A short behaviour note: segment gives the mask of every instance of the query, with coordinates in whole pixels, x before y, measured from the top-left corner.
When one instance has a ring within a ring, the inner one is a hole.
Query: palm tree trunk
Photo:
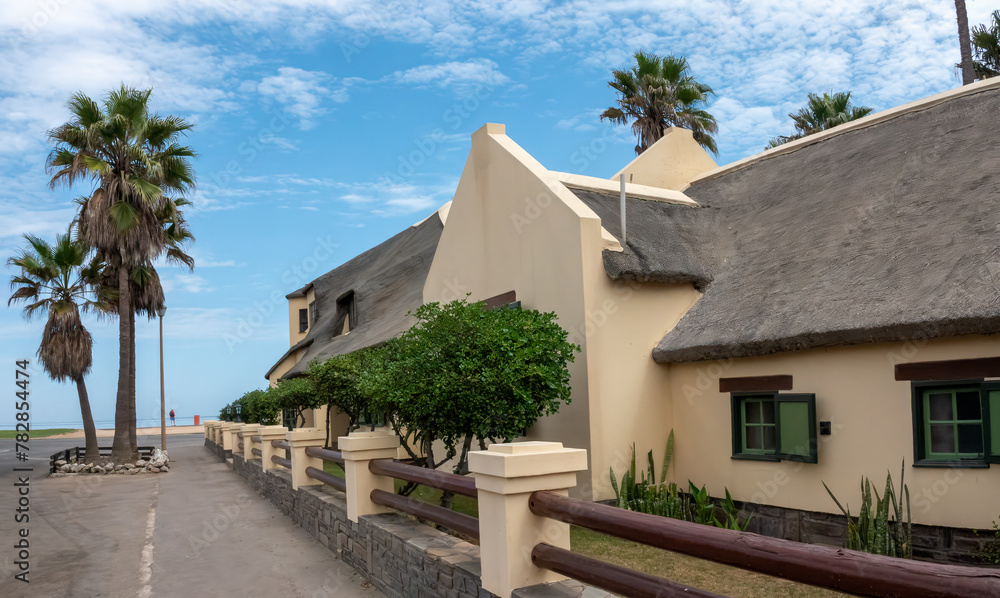
[[[137,457],[131,450],[129,431],[130,418],[129,385],[129,374],[131,370],[131,331],[130,320],[132,316],[130,309],[119,308],[119,373],[116,402],[115,417],[115,433],[112,448],[112,460],[116,463],[134,462]],[[118,302],[119,306],[131,306],[131,291],[128,274],[128,269],[122,264],[118,269],[118,287],[119,293]]]
[[[96,429],[91,410],[88,394],[83,377],[82,376],[75,378],[78,391],[80,405],[85,435],[85,446],[86,462],[98,462],[100,458]]]
[[[969,26],[965,0],[955,0],[958,25],[963,85],[967,85],[975,81],[975,76],[972,55]]]
[[[129,408],[130,412],[129,435],[130,449],[134,455],[138,455],[136,432],[136,358],[135,317],[134,312],[130,314],[130,329],[131,327],[129,386]]]

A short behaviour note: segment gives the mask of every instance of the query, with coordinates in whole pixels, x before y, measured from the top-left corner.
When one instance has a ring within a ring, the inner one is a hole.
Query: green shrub
[[[975,555],[980,561],[995,565],[1000,565],[1000,524],[994,520],[993,524],[994,532],[988,534],[994,537],[985,541]],[[976,532],[977,537],[980,534]]]
[[[712,500],[705,486],[699,488],[689,480],[688,494],[682,494],[674,482],[667,483],[666,478],[674,447],[674,433],[671,429],[665,450],[660,483],[656,482],[655,470],[652,451],[648,452],[646,472],[640,472],[641,477],[637,479],[635,447],[633,443],[630,469],[622,475],[621,484],[617,481],[614,470],[610,469],[610,480],[616,496],[616,505],[620,508],[724,528],[744,531],[748,528],[752,515],[740,524],[738,511],[729,492],[725,489],[726,498],[718,508]],[[719,519],[716,514],[720,506],[724,519]]]
[[[905,499],[905,505],[898,495],[891,478],[891,474],[887,473],[886,485],[882,497],[872,486],[868,478],[863,475],[861,485],[862,501],[858,517],[852,517],[849,507],[845,509],[823,481],[823,486],[837,505],[847,518],[848,528],[844,546],[849,549],[875,554],[903,558],[912,558],[912,528],[909,491],[904,483],[905,463],[899,480]],[[875,499],[874,505],[872,498],[873,492]]]

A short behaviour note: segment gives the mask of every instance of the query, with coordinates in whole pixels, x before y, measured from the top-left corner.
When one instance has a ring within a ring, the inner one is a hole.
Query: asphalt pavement
[[[48,476],[48,456],[81,443],[78,439],[31,439],[28,461],[17,461],[14,440],[0,440],[0,597],[28,597],[130,598],[210,596],[357,597],[377,598],[383,595],[363,581],[362,577],[250,488],[203,446],[203,434],[170,436],[167,441],[171,464],[170,473],[131,475],[82,475],[54,478]],[[139,445],[159,445],[159,435],[138,437]],[[29,583],[15,579],[27,565]],[[14,471],[15,467],[34,471]]]

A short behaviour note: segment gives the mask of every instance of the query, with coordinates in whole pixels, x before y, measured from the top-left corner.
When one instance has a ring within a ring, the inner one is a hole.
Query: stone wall
[[[266,473],[262,471],[259,458],[247,461],[238,453],[232,456],[233,470],[295,522],[308,531],[341,559],[366,576],[369,581],[390,598],[418,597],[475,598],[489,598],[494,595],[481,589],[479,547],[399,514],[393,513],[363,517],[356,523],[347,520],[345,495],[327,486],[300,487],[298,491],[292,491],[290,473],[282,468]]]
[[[808,543],[842,547],[846,533],[846,516],[750,503],[736,503],[739,507],[753,513],[753,518],[747,531],[773,537]],[[978,549],[986,536],[976,537],[974,530],[914,524],[912,528],[913,554],[917,558],[941,562],[962,563],[976,563],[973,555]]]

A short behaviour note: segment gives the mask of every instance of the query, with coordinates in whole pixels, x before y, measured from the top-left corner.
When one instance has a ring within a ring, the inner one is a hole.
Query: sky
[[[0,258],[16,254],[27,232],[53,240],[74,216],[74,198],[93,191],[87,184],[49,189],[47,131],[69,119],[65,101],[78,90],[98,99],[117,86],[153,87],[153,109],[187,119],[195,125],[185,140],[196,152],[197,186],[187,215],[197,240],[190,248],[196,269],[160,265],[168,309],[164,322],[166,402],[182,423],[195,415],[214,419],[221,407],[247,390],[267,385],[263,375],[289,346],[286,294],[420,220],[451,199],[468,153],[471,133],[487,122],[505,123],[507,134],[549,169],[609,178],[635,155],[631,130],[600,121],[599,116],[616,98],[607,83],[611,69],[627,67],[635,50],[686,56],[696,77],[716,90],[708,110],[719,120],[720,165],[760,152],[771,137],[793,132],[788,114],[803,105],[810,92],[852,91],[855,102],[882,110],[959,86],[957,31],[953,1],[725,0],[546,0],[378,2],[322,0],[4,0],[0,9]],[[0,308],[0,385],[13,395],[15,360],[30,359],[33,428],[81,426],[76,387],[49,381],[35,359],[44,320],[25,321],[18,306]],[[112,428],[117,376],[117,321],[85,319],[94,337],[94,363],[87,384],[97,427]],[[159,423],[159,355],[157,322],[137,323],[137,416],[143,426]],[[968,0],[969,24],[984,23],[997,1]],[[0,401],[0,428],[14,427],[14,401]],[[14,273],[3,264],[4,281]]]

